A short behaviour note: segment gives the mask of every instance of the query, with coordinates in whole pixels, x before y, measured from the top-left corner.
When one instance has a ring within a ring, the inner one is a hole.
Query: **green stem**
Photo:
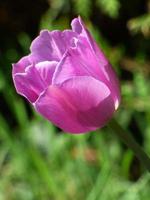
[[[148,156],[139,145],[132,136],[131,134],[124,130],[118,122],[114,119],[112,119],[109,123],[110,128],[114,130],[112,131],[129,147],[135,154],[135,155],[141,162],[150,173],[150,158]]]

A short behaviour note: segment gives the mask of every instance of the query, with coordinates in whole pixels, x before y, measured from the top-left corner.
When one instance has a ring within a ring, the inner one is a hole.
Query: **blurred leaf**
[[[132,151],[130,149],[126,150],[126,152],[124,154],[122,161],[122,170],[124,175],[128,180],[129,175],[129,171],[131,163],[133,159],[133,155],[134,156]]]
[[[120,4],[119,0],[97,0],[97,4],[103,13],[107,14],[108,15],[113,18],[117,18],[119,14]]]
[[[25,53],[26,54],[30,53],[29,52],[29,47],[31,43],[31,39],[29,37],[26,33],[23,32],[19,34],[18,37],[18,41]]]
[[[5,87],[5,81],[6,81],[4,76],[2,72],[0,70],[0,91],[4,89],[3,88]]]
[[[91,12],[92,1],[90,0],[74,0],[74,2],[75,10],[77,14],[82,16],[86,18],[88,18],[90,16]]]
[[[16,49],[11,48],[7,50],[6,54],[7,60],[8,58],[10,62],[14,62],[13,61],[18,59],[18,54],[16,50]]]
[[[145,15],[137,17],[137,18],[130,19],[128,22],[128,24],[127,24],[130,31],[135,34],[140,32],[143,33],[144,36],[146,37],[150,37],[150,14],[145,14]]]
[[[19,96],[17,100],[17,96],[15,96],[13,90],[10,88],[8,88],[6,93],[4,89],[3,91],[3,95],[7,104],[7,105],[12,112],[17,121],[20,126],[25,127],[28,123],[28,118],[27,111],[25,107],[25,105],[23,101]]]
[[[144,97],[143,98],[148,96],[150,91],[149,88],[150,85],[148,83],[148,79],[147,81],[145,77],[144,79],[144,75],[141,73],[135,73],[134,76],[134,80],[135,88],[139,88],[136,90],[136,94],[140,97]]]

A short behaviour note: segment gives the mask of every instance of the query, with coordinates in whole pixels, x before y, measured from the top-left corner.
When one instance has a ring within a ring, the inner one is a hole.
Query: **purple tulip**
[[[17,63],[13,65],[13,79],[17,92],[28,99],[32,104],[36,110],[38,112],[47,119],[65,131],[72,133],[82,133],[94,130],[105,125],[118,107],[120,102],[120,89],[118,80],[109,62],[88,31],[82,21],[80,17],[73,19],[71,25],[73,30],[57,31],[59,30],[53,31],[43,30],[37,38],[32,43],[30,48],[31,52],[30,54],[24,57]]]

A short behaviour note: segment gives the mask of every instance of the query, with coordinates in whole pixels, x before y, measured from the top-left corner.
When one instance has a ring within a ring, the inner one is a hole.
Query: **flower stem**
[[[132,135],[122,128],[120,124],[114,119],[112,119],[109,123],[110,128],[114,130],[112,131],[129,147],[135,154],[135,155],[141,162],[150,173],[150,158],[148,156],[143,150],[140,146],[135,140],[132,136]]]

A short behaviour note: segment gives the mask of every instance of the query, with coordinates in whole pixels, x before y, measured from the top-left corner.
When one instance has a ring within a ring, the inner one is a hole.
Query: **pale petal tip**
[[[115,110],[117,110],[119,106],[119,100],[116,100],[115,105]]]

